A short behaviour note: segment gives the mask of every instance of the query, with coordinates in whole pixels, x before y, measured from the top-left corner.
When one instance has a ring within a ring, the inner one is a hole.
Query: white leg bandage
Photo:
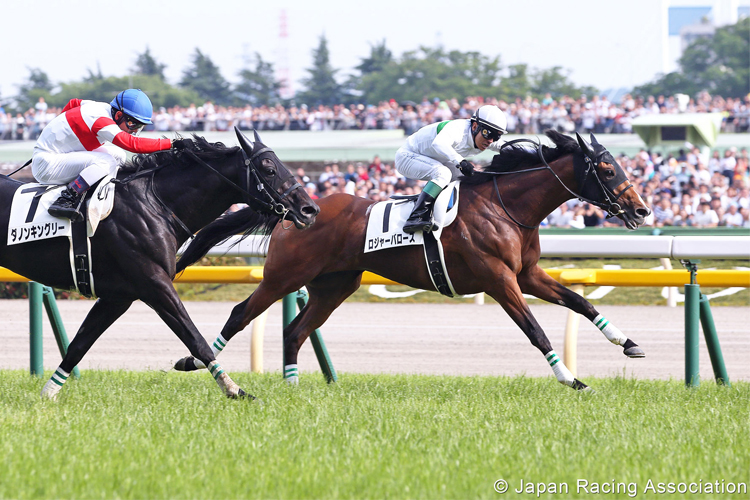
[[[544,355],[545,356],[557,379],[560,383],[570,386],[572,386],[574,382],[574,378],[571,372],[567,368],[557,354],[553,350]]]
[[[603,333],[610,342],[617,345],[623,345],[627,341],[627,337],[616,327],[609,322],[603,315],[599,314],[593,321],[594,325]]]
[[[284,371],[284,379],[290,384],[294,385],[298,384],[299,380],[298,365],[296,364],[290,364],[285,366]]]
[[[58,367],[58,368],[42,389],[41,396],[44,399],[55,400],[59,392],[68,378],[70,374]]]

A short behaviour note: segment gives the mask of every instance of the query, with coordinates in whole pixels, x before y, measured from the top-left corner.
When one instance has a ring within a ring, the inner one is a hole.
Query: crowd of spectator
[[[722,155],[716,150],[706,158],[696,146],[665,157],[642,150],[632,158],[625,155],[618,156],[618,162],[628,174],[634,187],[652,211],[644,225],[657,228],[666,226],[727,227],[750,227],[750,175],[748,167],[748,150],[729,149]],[[377,155],[371,163],[328,164],[316,179],[310,178],[302,168],[297,169],[296,175],[312,198],[316,199],[342,192],[377,201],[387,199],[393,194],[406,195],[419,193],[424,183],[405,178],[397,172],[392,164],[383,161]],[[618,218],[605,219],[606,214],[599,208],[573,199],[560,206],[543,222],[541,226],[582,228],[624,226]]]
[[[626,93],[617,103],[609,101],[605,95],[553,98],[548,94],[542,99],[528,97],[509,102],[492,98],[468,97],[461,102],[456,99],[441,100],[424,98],[420,103],[409,101],[383,101],[376,105],[292,106],[260,106],[228,107],[215,105],[209,101],[199,106],[158,108],[153,117],[153,124],[145,129],[159,131],[226,131],[237,125],[240,129],[275,130],[300,130],[403,129],[408,136],[426,124],[457,118],[468,118],[481,104],[496,104],[507,113],[509,133],[535,134],[552,127],[561,132],[632,133],[632,120],[645,114],[695,112],[718,112],[724,115],[722,132],[748,132],[750,125],[750,94],[743,99],[725,98],[702,92],[693,99],[685,95],[636,97]],[[34,140],[53,117],[60,113],[62,109],[49,107],[41,97],[36,106],[14,116],[0,108],[0,140]]]
[[[423,99],[422,103],[389,101],[374,105],[299,107],[266,106],[237,108],[216,106],[209,101],[200,106],[161,108],[156,111],[151,129],[158,131],[222,131],[237,126],[243,129],[280,130],[401,129],[410,134],[426,124],[444,120],[469,117],[482,104],[496,104],[507,113],[509,133],[534,134],[551,127],[563,132],[630,133],[632,118],[651,113],[719,112],[724,114],[723,132],[747,132],[750,118],[750,94],[744,99],[721,98],[704,92],[692,100],[683,95],[641,98],[625,95],[619,103],[612,103],[601,96],[554,99],[549,95],[542,99],[529,98],[508,102],[469,96],[462,104],[455,100]],[[676,155],[663,156],[643,150],[633,157],[621,155],[617,159],[652,212],[645,224],[651,226],[750,227],[750,172],[747,149],[729,148],[722,154],[716,149],[707,158],[698,147],[687,147]],[[423,183],[404,178],[390,165],[376,156],[371,163],[331,164],[314,180],[300,168],[296,174],[312,197],[319,198],[342,192],[378,201],[396,194],[417,194]],[[0,108],[0,140],[27,140],[36,138],[48,121],[61,112],[40,98],[35,107],[14,117]],[[623,225],[619,218],[606,219],[602,210],[572,199],[554,211],[542,224],[548,226],[576,228]]]

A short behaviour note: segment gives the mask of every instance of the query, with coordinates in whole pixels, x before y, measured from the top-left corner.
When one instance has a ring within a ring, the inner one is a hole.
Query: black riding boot
[[[434,207],[435,198],[423,190],[417,199],[415,207],[406,222],[403,229],[404,233],[414,233],[418,231],[432,232],[434,224],[432,218]]]
[[[60,196],[48,209],[49,214],[55,217],[67,218],[74,222],[83,218],[83,216],[80,210],[81,203],[85,192],[79,193],[69,186],[62,191]]]

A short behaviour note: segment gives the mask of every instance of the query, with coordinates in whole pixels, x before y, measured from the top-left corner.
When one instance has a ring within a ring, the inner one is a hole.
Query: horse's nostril
[[[311,206],[304,206],[301,210],[301,212],[305,215],[309,216],[316,215],[319,211],[319,209],[316,210],[316,208]]]
[[[645,217],[644,218],[650,215],[651,211],[647,208],[639,208],[637,209],[636,210],[636,214],[641,217]]]

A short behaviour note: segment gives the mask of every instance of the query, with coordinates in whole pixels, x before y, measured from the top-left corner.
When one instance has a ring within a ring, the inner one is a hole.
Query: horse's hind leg
[[[638,345],[628,338],[615,326],[596,310],[593,305],[584,298],[551,278],[540,266],[535,267],[518,275],[518,282],[523,292],[531,294],[540,299],[566,307],[588,319],[604,334],[609,341],[616,345],[622,346],[625,355],[632,358],[640,358],[645,357],[645,353]]]
[[[359,288],[362,275],[362,271],[348,271],[328,274],[318,277],[307,285],[309,296],[308,303],[291,323],[284,330],[284,377],[289,383],[296,384],[299,378],[297,361],[299,349],[314,330],[322,326],[331,314],[342,302]]]
[[[133,301],[117,301],[105,300],[100,298],[94,304],[69,346],[66,354],[58,368],[43,388],[41,394],[43,398],[54,400],[74,368],[81,360],[95,342],[112,323],[125,313],[131,305]]]
[[[226,345],[237,333],[241,331],[254,319],[266,310],[276,301],[285,295],[299,289],[300,285],[289,286],[280,288],[273,286],[270,280],[262,282],[253,294],[242,302],[236,305],[233,309],[221,332],[210,346],[216,358]],[[190,371],[205,368],[204,364],[193,356],[187,356],[177,361],[174,366],[175,370],[182,371]]]

